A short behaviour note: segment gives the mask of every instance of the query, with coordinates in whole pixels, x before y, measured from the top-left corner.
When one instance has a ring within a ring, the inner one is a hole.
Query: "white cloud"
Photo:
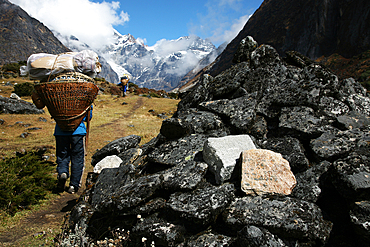
[[[251,11],[243,8],[243,0],[211,0],[206,3],[207,11],[206,15],[199,15],[198,17],[201,25],[193,25],[189,28],[191,33],[200,33],[204,36],[209,38],[214,44],[220,44],[226,42],[230,42],[241,30],[244,26],[251,15],[245,15],[245,11]],[[238,14],[240,17],[234,20],[229,16],[237,16]],[[244,12],[243,16],[240,15]]]
[[[237,36],[238,34],[243,28],[248,20],[251,16],[252,15],[245,15],[234,21],[235,22],[231,25],[230,29],[226,30],[216,29],[213,34],[212,37],[210,37],[211,40],[216,43],[221,42],[229,42]]]
[[[88,0],[9,0],[13,3],[18,5],[23,9],[31,16],[40,21],[50,29],[56,31],[62,35],[68,36],[73,35],[77,37],[81,41],[96,49],[101,48],[103,45],[111,43],[110,39],[113,33],[113,25],[123,25],[124,23],[129,21],[129,15],[122,11],[118,14],[119,8],[119,2],[114,1],[110,2],[95,3]]]
[[[186,50],[194,41],[197,37],[192,35],[187,38],[188,39],[180,38],[176,40],[170,40],[162,39],[156,42],[156,43],[153,47],[157,54],[163,57],[167,56],[175,52],[181,51],[182,50]]]

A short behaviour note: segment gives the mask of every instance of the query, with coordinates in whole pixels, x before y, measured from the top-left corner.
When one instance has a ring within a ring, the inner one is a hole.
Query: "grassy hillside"
[[[117,95],[111,95],[109,89],[98,96],[94,103],[93,118],[91,122],[87,148],[86,165],[83,181],[85,181],[87,173],[92,171],[91,160],[92,155],[107,144],[112,141],[122,137],[134,134],[142,137],[141,144],[148,142],[153,138],[158,135],[164,116],[170,117],[176,111],[178,100],[172,99],[141,96],[130,93],[125,97],[121,97]],[[0,158],[14,156],[16,152],[23,153],[27,151],[42,147],[46,148],[50,161],[55,163],[55,140],[53,134],[55,123],[48,112],[44,107],[45,114],[0,114]],[[66,194],[57,195],[50,192],[40,206],[34,206],[29,209],[21,211],[12,216],[3,211],[0,211],[0,234],[6,234],[14,228],[19,228],[30,234],[11,246],[39,246],[43,244],[49,245],[52,241],[52,239],[61,228],[61,220],[56,218],[56,221],[51,224],[35,228],[31,225],[19,226],[24,218],[38,211],[43,210],[49,206],[51,202]],[[10,79],[0,79],[0,95],[8,98],[14,89],[13,84],[29,81],[25,79]],[[31,97],[22,97],[22,100],[32,102]],[[40,234],[45,237],[37,237],[33,234],[40,232],[47,234]],[[53,172],[53,176],[56,178],[56,173]]]

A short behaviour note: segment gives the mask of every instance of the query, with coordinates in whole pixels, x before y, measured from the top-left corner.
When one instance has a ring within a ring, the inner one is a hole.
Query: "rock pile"
[[[15,95],[10,98],[0,96],[0,114],[39,114],[46,113],[41,109],[37,109],[35,105],[29,102],[19,99],[19,96]]]
[[[370,126],[370,100],[365,89],[353,79],[338,80],[337,76],[321,66],[294,52],[288,53],[286,59],[281,58],[273,47],[266,45],[257,46],[252,43],[239,50],[245,54],[236,54],[238,63],[231,68],[214,77],[207,75],[183,97],[173,118],[164,120],[159,135],[145,145],[139,146],[140,136],[127,136],[112,142],[94,154],[92,165],[99,165],[99,173],[90,173],[87,180],[87,188],[69,217],[69,224],[60,241],[62,246],[75,245],[84,246],[92,242],[106,244],[125,246],[189,246],[364,246],[370,239]],[[104,157],[116,156],[120,158],[115,167],[109,162],[109,168],[102,169]],[[255,41],[249,37],[243,43]]]

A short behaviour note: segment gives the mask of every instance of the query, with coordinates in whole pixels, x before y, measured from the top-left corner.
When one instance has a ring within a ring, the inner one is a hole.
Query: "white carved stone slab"
[[[208,138],[204,145],[203,152],[203,158],[205,162],[209,165],[209,170],[215,175],[215,179],[217,184],[221,184],[230,178],[234,169],[236,162],[239,158],[242,151],[256,148],[252,140],[249,135],[230,135],[225,137],[215,138]]]

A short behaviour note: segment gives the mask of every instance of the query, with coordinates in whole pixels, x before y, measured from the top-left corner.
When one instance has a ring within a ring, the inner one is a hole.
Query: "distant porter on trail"
[[[52,117],[56,122],[54,134],[56,141],[56,147],[58,182],[58,190],[73,193],[77,192],[81,185],[81,180],[85,164],[85,151],[88,139],[89,123],[92,117],[93,103],[98,93],[99,89],[94,83],[93,79],[101,70],[101,65],[95,52],[87,50],[79,52],[70,52],[57,55],[43,54],[45,53],[34,54],[29,57],[27,63],[27,69],[31,79],[40,80],[35,85],[35,90],[32,96],[32,99],[37,108],[41,109],[46,106]],[[65,188],[65,182],[70,177],[70,183],[68,188]],[[71,163],[71,169],[69,169],[69,163]]]
[[[122,96],[124,97],[126,96],[126,92],[128,88],[128,84],[130,79],[129,75],[125,74],[120,78],[120,82],[116,85],[120,86],[120,88],[122,92]]]

